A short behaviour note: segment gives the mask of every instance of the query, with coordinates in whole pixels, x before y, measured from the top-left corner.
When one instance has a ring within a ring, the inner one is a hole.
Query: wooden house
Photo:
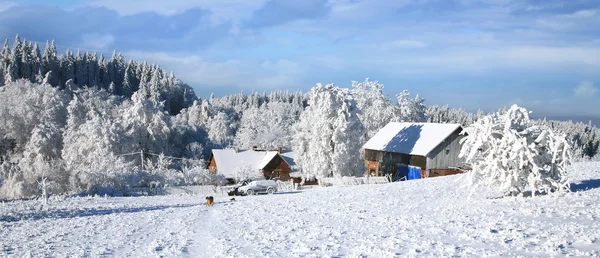
[[[254,147],[250,150],[240,150],[236,148],[230,149],[213,149],[209,159],[208,170],[216,174],[223,174],[225,178],[233,180],[235,176],[236,169],[245,166],[260,172],[264,175],[266,179],[272,179],[276,178],[283,181],[291,180],[290,173],[295,165],[294,161],[295,153],[292,151],[285,151],[280,148],[276,150],[261,150]]]
[[[391,176],[394,181],[439,176],[460,173],[465,160],[459,157],[461,146],[460,141],[465,135],[460,135],[462,128],[460,124],[416,123],[401,123],[393,122],[388,124],[364,145],[365,165],[367,169],[366,173],[375,176]]]

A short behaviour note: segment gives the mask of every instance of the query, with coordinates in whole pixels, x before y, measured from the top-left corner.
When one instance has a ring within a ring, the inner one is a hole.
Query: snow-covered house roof
[[[235,171],[238,167],[249,166],[256,170],[264,169],[274,157],[278,155],[290,166],[296,165],[293,161],[295,154],[293,151],[285,151],[280,154],[276,151],[234,150],[236,149],[213,149],[212,154],[218,169],[218,173],[223,175],[228,178],[232,178],[235,177]]]
[[[294,161],[296,157],[296,153],[295,152],[290,150],[287,150],[280,153],[280,155],[290,167],[294,166],[296,165],[295,161]],[[293,168],[292,170],[294,170]]]
[[[405,123],[391,122],[384,127],[362,147],[367,149],[401,153],[413,155],[425,156],[441,143],[462,125],[458,124],[421,123]]]

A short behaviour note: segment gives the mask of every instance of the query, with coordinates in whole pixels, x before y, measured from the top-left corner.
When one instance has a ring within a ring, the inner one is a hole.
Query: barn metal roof
[[[296,154],[292,151],[286,151],[280,154],[276,151],[265,151],[243,150],[238,150],[237,152],[233,149],[213,149],[212,153],[216,163],[218,173],[223,175],[228,178],[234,178],[236,168],[245,166],[249,166],[255,170],[262,170],[276,155],[280,155],[288,165],[292,166],[296,164],[292,162]]]
[[[401,153],[414,155],[425,156],[430,152],[461,126],[460,124],[419,123],[407,123],[391,122],[384,127],[362,147],[366,149],[383,151]]]

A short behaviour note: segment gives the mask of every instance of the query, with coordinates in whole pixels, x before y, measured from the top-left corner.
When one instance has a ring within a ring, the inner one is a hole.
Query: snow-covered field
[[[157,256],[176,257],[271,257],[358,256],[381,257],[406,256],[560,256],[567,255],[600,257],[600,163],[577,163],[573,170],[574,192],[558,196],[540,196],[532,198],[501,198],[498,193],[488,190],[473,193],[462,187],[461,175],[388,184],[322,188],[317,187],[300,191],[264,196],[236,197],[237,201],[230,201],[228,197],[217,197],[215,206],[209,210],[203,204],[204,196],[184,195],[109,198],[99,197],[54,199],[46,208],[36,201],[17,201],[0,203],[0,256],[28,257],[55,256],[61,257],[94,256],[139,257]]]

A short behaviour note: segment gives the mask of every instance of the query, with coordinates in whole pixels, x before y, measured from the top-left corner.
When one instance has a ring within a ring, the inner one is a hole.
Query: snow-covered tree
[[[360,122],[358,116],[359,110],[348,89],[339,88],[332,84],[326,85],[318,84],[309,91],[308,108],[301,114],[299,122],[294,126],[293,147],[297,154],[295,161],[306,178],[319,178],[333,176],[337,177],[358,175],[363,173],[363,166],[360,152],[362,145],[360,140],[364,133],[364,128]]]
[[[87,81],[88,81],[87,85],[90,87],[96,87],[101,90],[100,84],[99,86],[100,78],[99,69],[97,57],[95,53],[90,54],[86,52],[87,68],[87,73],[88,77]]]
[[[397,99],[397,106],[395,106],[395,116],[394,121],[403,122],[422,122],[426,121],[426,107],[424,103],[425,100],[419,97],[419,94],[413,99],[410,98],[410,94],[406,89],[400,93],[396,95]]]
[[[0,131],[4,131],[6,137],[14,140],[16,153],[23,153],[34,132],[34,129],[43,127],[54,132],[60,132],[66,123],[66,105],[68,98],[64,93],[53,87],[36,84],[23,80],[10,83],[0,89],[0,122]],[[55,158],[58,151],[53,151],[53,154],[47,153],[48,157]],[[60,150],[61,146],[53,146],[49,149]]]
[[[77,64],[76,63],[76,59],[75,57],[70,50],[67,50],[65,54],[62,59],[59,60],[61,72],[61,77],[60,82],[61,86],[66,86],[66,82],[70,80],[74,81],[75,79],[76,81],[76,72],[75,72]]]
[[[131,104],[125,107],[122,113],[121,123],[125,129],[128,136],[133,138],[139,149],[157,154],[162,153],[170,154],[169,135],[171,131],[170,126],[170,116],[164,112],[162,107],[157,107],[142,93],[137,92],[133,94]]]
[[[43,74],[47,74],[48,72],[52,72],[52,77],[49,82],[53,86],[58,86],[59,84],[58,77],[60,73],[59,72],[60,65],[57,54],[56,45],[53,39],[50,44],[47,40],[46,45],[44,52],[42,56],[42,60]]]
[[[45,171],[39,170],[38,161],[48,162],[52,160],[60,159],[62,147],[62,131],[65,124],[67,95],[48,85],[33,84],[25,80],[20,80],[8,84],[0,89],[0,130],[3,134],[4,140],[10,141],[8,153],[12,153],[10,161],[18,164],[19,168],[10,170],[18,174],[10,176],[11,182],[21,186],[5,186],[14,189],[21,187],[20,193],[24,196],[30,196],[39,193],[37,181]]]
[[[214,145],[225,147],[230,146],[233,142],[235,130],[232,126],[231,116],[224,112],[220,111],[210,120],[208,122],[207,126],[208,130],[207,130],[209,138]]]
[[[16,81],[20,78],[21,61],[22,55],[21,51],[22,49],[22,43],[19,36],[17,35],[13,44],[12,50],[10,53],[10,58],[8,61],[8,66],[4,69],[6,69],[5,74],[5,84]]]
[[[33,82],[41,83],[44,75],[43,70],[44,70],[43,66],[41,53],[39,47],[37,43],[35,43],[31,49],[30,58],[29,63],[30,61],[31,72],[30,81]]]
[[[567,171],[571,161],[571,148],[564,134],[559,134],[548,128],[533,125],[529,117],[529,113],[526,109],[514,105],[508,110],[486,116],[464,130],[465,137],[461,142],[463,146],[460,154],[472,166],[472,170],[468,175],[468,184],[474,187],[480,186],[495,187],[503,191],[508,195],[516,195],[525,191],[544,192],[562,191],[568,189]]]
[[[291,127],[296,122],[299,117],[299,112],[294,112],[292,104],[281,102],[264,103],[261,107],[252,107],[244,111],[240,124],[240,127],[235,138],[234,145],[243,148],[250,148],[253,146],[257,146],[263,149],[274,149],[278,147],[291,148]]]
[[[130,98],[137,89],[137,85],[140,83],[136,81],[135,74],[135,64],[131,61],[130,61],[125,69],[124,78],[124,80],[120,91],[116,91],[120,94],[126,97]]]
[[[119,98],[110,95],[104,91],[98,91],[91,88],[76,91],[68,107],[68,118],[63,140],[63,150],[62,155],[67,169],[70,173],[69,189],[74,192],[91,191],[109,191],[129,185],[135,185],[140,181],[131,176],[133,170],[132,157],[120,156],[115,155],[136,151],[133,139],[127,136],[125,130],[119,121],[121,115],[119,103]]]
[[[352,81],[352,94],[356,102],[358,107],[361,111],[358,115],[366,130],[363,140],[365,142],[372,137],[392,119],[394,111],[390,100],[383,92],[384,85],[377,81],[371,81],[367,78],[364,82],[360,82]]]
[[[79,49],[75,57],[75,82],[79,87],[89,86],[88,83],[88,71],[87,64],[88,60],[87,59],[88,55],[87,54],[81,55],[81,51],[80,53]]]

